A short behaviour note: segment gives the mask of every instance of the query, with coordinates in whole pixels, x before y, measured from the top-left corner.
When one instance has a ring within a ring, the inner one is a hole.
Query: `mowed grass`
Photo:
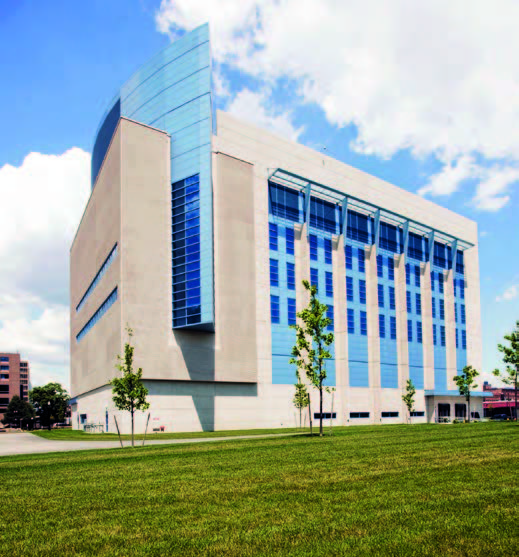
[[[518,426],[512,423],[482,423],[453,425],[389,426],[337,428],[333,436],[323,438],[302,436],[112,450],[92,451],[0,458],[0,470],[3,504],[0,522],[0,555],[14,556],[69,555],[161,556],[166,555],[199,556],[297,555],[314,556],[348,555],[417,556],[425,555],[510,556],[519,554]]]
[[[179,432],[147,433],[146,440],[190,439],[200,438],[223,437],[229,437],[245,435],[258,435],[295,433],[310,432],[309,428],[305,429],[293,428],[280,428],[276,429],[233,430],[197,432]],[[84,431],[68,429],[53,429],[49,430],[36,430],[31,433],[45,439],[64,441],[119,441],[119,436],[115,433],[85,433]],[[124,434],[120,436],[124,441],[131,440],[131,434]],[[135,440],[144,440],[144,434],[135,434]]]

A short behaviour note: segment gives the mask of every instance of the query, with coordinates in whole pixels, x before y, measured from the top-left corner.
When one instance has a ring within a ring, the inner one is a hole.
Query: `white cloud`
[[[503,293],[500,295],[496,297],[496,301],[499,302],[506,301],[510,301],[517,298],[519,295],[519,284],[514,284],[505,289]]]
[[[19,167],[5,165],[0,168],[0,220],[2,227],[0,238],[0,346],[2,350],[21,351],[22,357],[30,359],[33,383],[38,384],[51,377],[68,384],[69,338],[68,311],[69,295],[69,248],[90,192],[90,155],[79,148],[73,148],[60,155],[48,155],[30,152]]]
[[[519,4],[514,0],[472,0],[468,10],[466,0],[438,0],[434,2],[411,2],[405,0],[244,0],[162,0],[157,16],[157,26],[160,31],[174,34],[210,21],[214,58],[269,84],[287,78],[297,84],[302,101],[319,105],[331,124],[338,126],[356,125],[358,135],[351,147],[363,153],[389,158],[402,149],[408,149],[416,156],[436,155],[445,165],[445,172],[426,187],[424,193],[448,195],[457,189],[464,172],[470,174],[471,156],[486,161],[498,160],[513,163],[519,160],[519,59],[515,54],[519,48]],[[474,201],[476,208],[495,211],[506,203],[507,196],[491,192],[504,178],[482,179]]]
[[[428,184],[417,191],[421,195],[429,194],[434,196],[449,195],[458,190],[460,186],[464,181],[473,177],[477,174],[478,169],[474,162],[473,158],[469,156],[463,156],[453,163],[447,162],[440,172],[430,177]]]
[[[511,186],[519,182],[519,168],[513,167],[494,169],[487,169],[483,174],[483,178],[477,186],[476,194],[473,201],[478,209],[490,211],[497,211],[506,205],[510,199],[510,195],[507,194]]]
[[[271,105],[268,94],[254,92],[247,89],[244,89],[237,94],[227,108],[228,112],[244,120],[283,136],[296,141],[302,132],[304,128],[295,128],[291,121],[291,116],[290,112],[281,112]]]

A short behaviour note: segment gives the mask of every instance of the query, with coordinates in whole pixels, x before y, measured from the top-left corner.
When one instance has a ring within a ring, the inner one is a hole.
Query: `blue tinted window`
[[[464,330],[461,331],[462,341],[462,349],[465,350],[466,350],[467,346],[466,335],[466,331]]]
[[[461,322],[462,324],[466,324],[466,314],[465,305],[463,304],[460,305],[461,309]]]
[[[414,265],[414,270],[415,286],[420,287],[420,268],[417,264],[415,267]]]
[[[76,336],[76,341],[79,343],[82,339],[95,325],[104,315],[113,304],[114,304],[118,297],[117,288],[115,288],[87,322],[84,326]]]
[[[460,295],[461,299],[464,299],[465,297],[465,283],[463,279],[460,279],[459,283],[460,287]]]
[[[395,297],[395,288],[393,287],[389,287],[389,301],[390,309],[394,310],[396,308]]]
[[[436,318],[436,306],[435,299],[433,296],[432,301],[432,317],[435,318]]]
[[[327,330],[329,330],[333,331],[334,327],[334,308],[332,305],[328,305],[327,308],[327,316],[331,321],[331,323],[327,326]]]
[[[386,335],[385,330],[385,317],[383,314],[379,314],[379,334],[380,338],[385,338]]]
[[[406,284],[409,285],[410,285],[410,265],[408,264],[405,265],[406,280]]]
[[[441,299],[439,301],[439,314],[440,320],[444,320],[445,318],[445,310],[444,301],[445,300]]]
[[[413,335],[412,320],[408,320],[407,322],[408,340],[410,342],[414,341],[413,340]]]
[[[364,311],[360,311],[360,329],[361,335],[367,336],[367,313]]]
[[[407,255],[411,258],[421,261],[425,261],[424,243],[424,239],[420,236],[412,232],[409,232],[408,243],[408,253]]]
[[[278,249],[278,228],[277,224],[273,223],[269,223],[269,246],[270,250],[277,251]]]
[[[348,222],[347,231],[347,237],[353,240],[356,240],[363,243],[369,243],[370,237],[368,226],[369,219],[368,216],[361,214],[351,210],[348,210],[348,214],[347,218]]]
[[[383,256],[379,254],[376,259],[377,259],[377,276],[381,278],[383,278]]]
[[[387,261],[388,273],[388,279],[390,280],[394,280],[394,260],[392,257],[388,257]]]
[[[332,264],[332,243],[330,239],[326,238],[324,239],[324,243],[325,263],[328,264]]]
[[[352,259],[353,260],[352,248],[350,245],[346,245],[345,248],[345,260],[346,268],[349,269],[353,269]]]
[[[435,291],[435,273],[433,270],[431,273],[431,290],[434,291]]]
[[[270,282],[271,286],[275,287],[279,286],[279,273],[278,260],[270,258]]]
[[[293,228],[288,228],[287,226],[286,231],[286,253],[289,254],[294,255],[294,232]]]
[[[363,248],[358,248],[357,254],[358,262],[358,271],[361,272],[365,272],[365,252]]]
[[[280,321],[279,304],[279,296],[271,295],[271,322],[274,323],[279,323]]]
[[[311,268],[310,271],[310,279],[311,285],[315,286],[317,288],[319,287],[318,282],[318,270],[313,268]]]
[[[379,284],[378,285],[378,307],[383,308],[384,306],[384,289],[383,285]]]
[[[416,309],[416,313],[417,315],[421,315],[421,295],[420,293],[416,293],[415,296]]]
[[[407,311],[408,313],[412,313],[412,308],[411,293],[410,291],[406,291],[406,303]]]
[[[336,205],[325,200],[313,197],[311,197],[310,204],[310,226],[325,231],[335,234],[337,230]]]
[[[288,324],[291,325],[295,325],[296,323],[296,302],[295,298],[288,298],[287,300],[287,304]]]
[[[318,260],[318,240],[317,236],[313,235],[309,235],[310,255],[310,259],[316,261]]]
[[[332,273],[327,271],[325,275],[325,279],[326,283],[325,285],[326,289],[326,295],[329,297],[333,297],[333,275]]]
[[[455,337],[456,347],[458,350],[459,346],[459,334],[458,334],[459,332],[457,328],[456,328],[455,333]]]
[[[173,287],[173,327],[181,327],[201,322],[201,297],[200,256],[200,242],[199,175],[195,175],[172,184],[172,219],[173,247],[172,259]]]
[[[457,252],[456,263],[456,272],[463,274],[464,274],[464,256],[463,252],[459,251]]]
[[[422,343],[423,342],[422,329],[422,324],[419,320],[416,324],[417,326],[417,341],[418,343]]]
[[[438,273],[438,279],[439,291],[440,293],[444,293],[444,277],[442,273]]]
[[[437,345],[437,329],[435,324],[433,324],[433,344],[436,345]]]
[[[390,316],[390,336],[392,340],[396,340],[397,336],[396,317],[392,316]]]
[[[441,345],[443,348],[446,344],[445,333],[445,327],[446,326],[442,325],[440,327],[440,335]]]
[[[365,280],[359,280],[359,302],[362,304],[366,304],[366,284]]]
[[[287,288],[290,290],[295,290],[295,266],[292,262],[287,262],[286,266],[287,268]]]
[[[346,278],[346,287],[347,301],[354,301],[354,297],[353,278],[348,276]]]
[[[355,325],[354,314],[354,310],[348,307],[347,312],[348,333],[353,334],[355,333]]]
[[[398,244],[397,243],[397,230],[396,226],[384,222],[380,222],[380,234],[379,243],[382,248],[394,253],[397,253]]]
[[[273,215],[293,221],[300,222],[299,197],[301,195],[298,191],[273,183],[269,183],[269,190],[271,206],[271,211]]]

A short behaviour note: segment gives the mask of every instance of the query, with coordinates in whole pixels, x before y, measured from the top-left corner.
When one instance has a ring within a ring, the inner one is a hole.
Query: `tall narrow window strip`
[[[327,325],[327,330],[333,331],[334,327],[334,309],[333,305],[328,305],[327,308],[327,316],[331,321],[331,323]]]
[[[277,324],[281,323],[280,322],[279,303],[279,296],[271,295],[271,322]]]
[[[347,311],[347,315],[348,333],[350,334],[354,334],[355,332],[355,326],[354,311],[352,308],[348,308]]]
[[[417,342],[421,344],[423,343],[422,324],[419,320],[416,324],[417,330]]]
[[[331,272],[326,271],[325,278],[326,284],[325,282],[326,292],[326,296],[334,298],[333,297],[333,273]]]
[[[420,287],[420,267],[417,265],[414,266],[414,271],[415,285],[416,287]]]
[[[310,256],[311,261],[317,261],[318,259],[318,240],[317,236],[313,235],[309,235]]]
[[[358,248],[357,254],[358,262],[358,271],[364,273],[365,271],[365,252],[363,248]]]
[[[397,336],[397,330],[396,321],[396,317],[394,316],[390,316],[390,336],[392,340],[396,340]]]
[[[289,227],[286,227],[285,237],[286,241],[286,253],[290,255],[294,255],[295,251],[294,246],[294,229]]]
[[[466,324],[466,314],[465,305],[463,304],[461,304],[461,322],[462,324]]]
[[[461,331],[462,343],[462,349],[465,350],[467,349],[467,346],[466,331],[464,330]]]
[[[195,175],[172,184],[172,217],[173,243],[172,247],[173,299],[173,328],[201,323],[201,304],[200,229],[200,196],[199,175]]]
[[[445,332],[445,327],[446,326],[442,325],[440,327],[440,336],[441,346],[444,347],[445,347],[446,343]]]
[[[437,329],[436,324],[433,324],[432,329],[433,327],[433,344],[436,345],[437,345]]]
[[[96,287],[99,282],[113,262],[117,255],[117,251],[118,245],[116,243],[103,263],[92,281],[81,299],[79,303],[76,307],[76,312],[80,311]]]
[[[360,303],[365,305],[366,303],[366,281],[361,279],[359,281],[359,301]]]
[[[391,311],[396,309],[395,294],[395,288],[393,287],[389,287],[389,301]]]
[[[380,308],[384,308],[384,288],[382,284],[378,284],[378,307]]]
[[[440,320],[444,320],[445,318],[445,308],[444,301],[445,300],[441,299],[439,301],[439,314]]]
[[[311,268],[310,271],[310,279],[311,285],[315,286],[318,290],[319,287],[318,280],[318,270],[314,268]]]
[[[352,270],[353,268],[353,251],[352,246],[346,244],[345,249],[345,259],[346,269],[348,269]]]
[[[287,301],[287,309],[288,325],[295,325],[296,323],[296,302],[295,298],[288,298]]]
[[[421,294],[416,292],[415,297],[416,313],[417,315],[421,315],[422,314],[421,309]]]
[[[330,239],[326,238],[324,240],[324,245],[325,263],[328,264],[332,264],[332,242]]]
[[[406,291],[406,305],[407,311],[408,313],[412,313],[412,306],[411,293],[410,291]]]
[[[407,262],[405,266],[406,280],[406,284],[409,285],[410,285],[411,281],[410,280],[410,266]]]
[[[385,326],[385,318],[384,314],[379,314],[379,334],[380,338],[384,338],[386,337]]]
[[[379,278],[383,278],[384,274],[383,273],[383,256],[379,254],[376,259],[377,259],[377,275]]]
[[[295,290],[295,264],[290,262],[287,262],[286,266],[287,276],[287,288],[290,290]]]
[[[273,251],[277,251],[278,249],[278,225],[274,223],[269,223],[269,249]]]
[[[354,293],[353,282],[353,278],[347,275],[346,280],[346,289],[347,301],[354,301]]]
[[[361,335],[366,336],[367,336],[367,314],[366,312],[361,310],[360,313],[360,329]]]
[[[408,338],[408,342],[412,342],[413,340],[413,333],[412,320],[408,320],[407,323]]]
[[[434,293],[435,289],[435,273],[433,270],[430,274],[431,278],[431,289]]]
[[[279,271],[278,260],[271,258],[270,259],[270,281],[271,287],[278,287],[279,285]]]
[[[444,292],[444,277],[442,273],[438,273],[438,280],[439,292],[443,294]]]
[[[433,296],[431,301],[432,303],[432,318],[436,318],[436,306],[435,299]]]
[[[96,324],[106,313],[111,306],[117,301],[118,293],[117,286],[105,300],[75,337],[78,344],[84,337]]]
[[[390,280],[394,280],[394,260],[392,256],[387,258],[388,275],[388,279]]]

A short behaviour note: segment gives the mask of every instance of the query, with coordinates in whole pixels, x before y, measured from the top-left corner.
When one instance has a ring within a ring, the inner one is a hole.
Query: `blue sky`
[[[468,14],[462,1],[440,1],[426,7],[404,2],[312,0],[220,0],[110,0],[29,2],[22,0],[0,4],[0,62],[3,78],[0,93],[0,221],[4,226],[0,247],[0,350],[19,350],[32,361],[34,384],[53,379],[68,383],[68,248],[89,193],[89,156],[98,122],[115,92],[138,67],[179,34],[210,20],[220,107],[283,134],[478,221],[479,230],[484,373],[500,364],[495,345],[519,317],[518,194],[519,166],[519,65],[517,59],[519,11],[515,1],[501,0],[492,4],[477,0]]]

